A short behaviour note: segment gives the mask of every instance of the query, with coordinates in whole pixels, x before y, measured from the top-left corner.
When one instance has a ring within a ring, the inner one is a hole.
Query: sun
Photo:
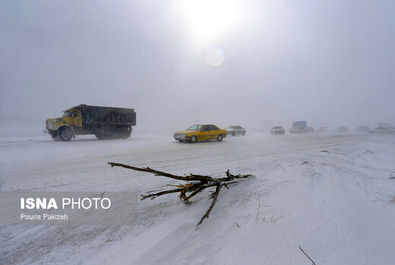
[[[207,45],[219,40],[229,33],[234,26],[238,23],[241,18],[241,8],[240,1],[234,0],[181,0],[179,3],[180,11],[184,19],[189,34],[194,44],[202,46]]]

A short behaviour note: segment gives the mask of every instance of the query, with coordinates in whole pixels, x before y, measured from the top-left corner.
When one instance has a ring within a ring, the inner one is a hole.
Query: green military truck
[[[69,141],[77,135],[83,135],[94,134],[99,139],[130,138],[132,131],[132,126],[136,125],[136,113],[134,109],[124,108],[93,106],[82,104],[64,111],[64,116],[60,118],[46,119],[46,130],[51,136],[55,140]]]

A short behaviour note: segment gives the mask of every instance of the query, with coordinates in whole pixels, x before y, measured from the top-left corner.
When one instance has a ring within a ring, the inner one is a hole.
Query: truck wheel
[[[120,133],[120,138],[125,139],[131,137],[132,129],[132,127],[125,127],[127,128],[123,128]]]
[[[105,131],[102,125],[101,127],[97,127],[94,132],[95,135],[97,139],[104,139],[105,137]]]
[[[117,138],[118,132],[114,131],[114,129],[110,127],[105,127],[104,130],[104,134],[103,132],[104,139],[110,139]]]
[[[61,129],[60,127],[59,133],[58,133],[61,140],[64,141],[70,141],[72,137],[73,136],[72,131],[69,127],[62,127]]]
[[[223,140],[223,136],[222,135],[218,135],[217,137],[217,141],[222,141]]]
[[[96,133],[95,135],[97,139],[104,139],[104,136],[100,133]]]
[[[54,141],[59,141],[60,140],[59,135],[57,131],[50,131],[49,133]]]
[[[102,131],[99,129],[99,130],[95,132],[95,135],[97,139],[104,139],[104,135]]]
[[[55,134],[57,135],[51,135],[52,139],[55,141],[60,141],[60,139],[59,135]]]
[[[190,141],[192,142],[190,143],[195,143],[197,141],[197,137],[196,136],[192,136]]]

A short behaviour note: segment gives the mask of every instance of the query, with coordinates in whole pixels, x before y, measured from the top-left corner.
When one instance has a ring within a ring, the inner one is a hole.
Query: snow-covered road
[[[1,192],[27,191],[98,192],[117,192],[130,195],[116,202],[122,207],[128,207],[133,214],[123,225],[37,225],[15,224],[0,227],[0,264],[56,263],[61,264],[242,264],[311,264],[299,249],[299,244],[319,264],[393,264],[395,257],[395,137],[371,135],[293,135],[275,136],[253,133],[244,137],[230,137],[221,142],[186,144],[176,143],[167,135],[138,135],[128,140],[98,141],[89,137],[65,143],[52,141],[46,137],[2,138],[0,142],[1,155],[0,160]],[[151,201],[138,201],[138,195],[147,191],[160,188],[169,183],[176,183],[164,178],[120,168],[111,168],[107,165],[109,161],[145,166],[181,175],[190,172],[205,175],[222,176],[227,169],[234,173],[253,173],[255,178],[221,192],[218,201],[209,218],[197,230],[195,225],[209,205],[208,191],[195,199],[191,205],[185,205],[174,195],[163,196]],[[13,207],[12,203],[3,203],[2,207]]]

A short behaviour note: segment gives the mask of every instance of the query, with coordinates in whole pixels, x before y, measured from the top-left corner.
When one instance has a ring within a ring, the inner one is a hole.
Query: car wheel
[[[217,137],[217,141],[222,141],[223,140],[223,136],[222,135],[218,135]]]
[[[60,129],[59,136],[62,141],[70,141],[72,137],[72,130],[70,128],[66,127]]]
[[[195,143],[197,141],[197,137],[196,136],[192,136],[191,139],[191,143]]]

